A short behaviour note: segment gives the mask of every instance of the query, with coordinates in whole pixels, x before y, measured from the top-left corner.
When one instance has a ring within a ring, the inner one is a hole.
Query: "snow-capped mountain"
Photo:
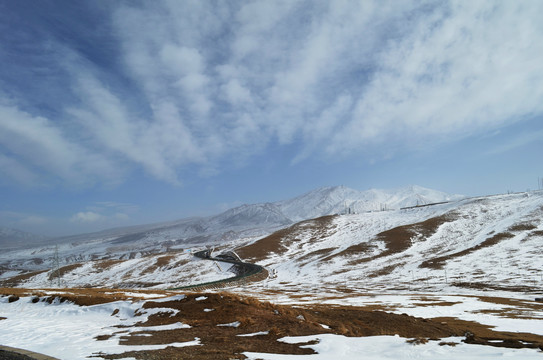
[[[398,208],[462,199],[463,195],[453,195],[415,185],[391,190],[385,190],[373,189],[365,191],[359,191],[343,186],[320,188],[290,200],[282,201],[276,203],[286,217],[298,221],[328,215],[347,212],[358,213],[372,211],[400,209]]]
[[[293,222],[288,218],[276,204],[270,203],[263,203],[265,204],[244,205],[228,210],[216,216],[211,218],[211,221],[227,227],[234,226],[247,226],[249,225],[256,226],[279,225],[277,224],[287,225]]]
[[[163,251],[167,249],[206,245],[217,245],[234,240],[261,237],[299,221],[327,215],[345,213],[359,213],[387,209],[397,209],[401,207],[454,200],[461,197],[417,186],[413,186],[392,190],[376,190],[360,191],[341,186],[316,189],[293,199],[273,203],[247,204],[230,209],[218,215],[199,218],[182,219],[174,222],[137,226],[121,229],[113,229],[91,234],[85,234],[51,240],[49,248],[37,248],[30,253],[26,250],[18,254],[0,254],[0,264],[9,263],[18,267],[39,269],[43,262],[35,265],[35,257],[52,260],[57,251],[67,263],[98,258],[131,258]]]
[[[511,357],[536,359],[541,345],[543,310],[540,302],[543,291],[543,261],[541,246],[543,238],[543,191],[464,199],[454,202],[412,207],[396,210],[325,216],[296,223],[265,237],[251,240],[239,238],[224,242],[215,253],[233,250],[246,261],[266,267],[265,278],[243,280],[234,284],[216,283],[231,277],[230,265],[213,256],[210,261],[193,256],[193,252],[176,250],[134,258],[85,261],[32,272],[24,272],[0,266],[0,287],[30,288],[35,290],[17,289],[17,296],[5,296],[1,302],[5,336],[11,346],[27,347],[28,334],[44,337],[45,342],[35,349],[43,351],[51,340],[62,342],[64,338],[77,340],[70,351],[78,351],[86,340],[84,357],[94,348],[104,352],[104,340],[99,335],[118,331],[119,324],[123,325],[123,337],[133,330],[142,342],[128,350],[142,352],[151,335],[162,342],[164,338],[179,339],[170,335],[174,328],[182,329],[178,336],[187,338],[186,313],[203,314],[194,323],[216,330],[223,326],[237,328],[242,336],[272,335],[269,319],[273,317],[286,327],[305,323],[313,329],[337,329],[354,335],[337,337],[324,348],[340,349],[326,358],[345,357],[347,345],[341,341],[367,335],[366,330],[408,332],[391,338],[399,341],[383,343],[383,335],[375,336],[349,353],[355,358],[378,338],[376,358],[382,358],[383,349],[397,349],[389,358],[397,358],[410,351],[413,358],[427,357],[458,358],[481,350],[487,345],[496,346],[479,358]],[[248,216],[256,222],[275,218],[260,218],[261,214],[280,214],[277,204],[260,208],[247,205],[200,223],[206,226],[211,223],[238,224]],[[184,295],[163,290],[205,283],[209,286],[226,286],[219,294],[182,291]],[[465,335],[466,339],[451,337],[438,344],[432,337],[439,324]],[[68,329],[54,339],[37,332],[42,328],[58,327]],[[417,328],[421,324],[430,331],[431,338],[416,343]],[[449,351],[470,344],[470,339],[484,339],[472,348],[453,354]],[[155,314],[154,308],[165,314],[142,326],[146,316]],[[109,342],[109,351],[124,344],[118,336]],[[503,353],[504,346],[526,346],[515,353]],[[239,303],[243,307],[233,306],[232,293],[241,295]],[[272,302],[265,305],[246,298],[247,295]],[[71,299],[91,305],[95,301],[101,305],[78,307]],[[363,314],[345,326],[345,319],[357,313]],[[426,342],[434,342],[434,352],[427,352]],[[98,331],[90,337],[85,330],[89,326]],[[66,356],[65,348],[51,355]],[[298,338],[300,343],[307,343],[308,336],[303,336]],[[290,316],[290,322],[277,317],[282,314]],[[475,336],[471,330],[482,331],[482,338]],[[280,332],[274,330],[274,335],[283,336],[288,327]],[[257,332],[247,327],[258,324]],[[232,338],[240,335],[228,330]],[[105,298],[115,302],[102,304]],[[295,306],[277,308],[278,304]]]
[[[452,195],[418,186],[412,186],[391,190],[376,190],[360,191],[340,186],[317,189],[292,199],[272,203],[246,204],[230,209],[220,214],[208,217],[182,220],[165,225],[164,224],[150,225],[146,228],[122,236],[121,241],[126,244],[138,240],[144,240],[148,243],[156,244],[165,241],[172,241],[179,245],[210,243],[219,243],[233,238],[261,236],[272,231],[302,220],[323,216],[348,212],[357,213],[387,209],[398,209],[403,207],[455,200],[463,197],[459,195]],[[120,240],[111,240],[118,244]]]
[[[394,210],[327,216],[306,220],[284,227],[266,236],[248,236],[257,230],[242,231],[243,227],[229,227],[231,232],[222,233],[217,252],[233,250],[246,261],[264,266],[272,275],[265,282],[252,285],[252,290],[267,293],[313,294],[320,299],[326,294],[333,298],[343,294],[346,300],[353,292],[366,293],[374,291],[430,291],[467,292],[484,291],[541,294],[543,282],[541,243],[543,236],[543,191],[481,197],[445,203]],[[228,270],[210,262],[195,260],[189,250],[201,250],[205,242],[182,245],[185,252],[175,247],[158,249],[156,253],[144,252],[142,244],[137,254],[132,244],[140,242],[132,235],[128,235],[115,245],[111,244],[119,238],[102,244],[98,241],[86,248],[79,245],[69,249],[58,249],[66,253],[95,254],[94,261],[83,259],[61,262],[62,284],[77,287],[89,286],[108,287],[150,287],[165,288],[212,281],[232,276]],[[33,262],[18,262],[14,259],[28,257],[33,261],[50,256],[45,250],[32,253],[0,255],[0,281],[9,286],[37,287],[50,286],[55,274],[49,260],[32,267]],[[224,221],[230,224],[237,223],[239,214],[254,208],[248,205],[227,213],[200,223],[212,227],[198,229],[204,233]],[[258,215],[270,211],[276,215],[279,207],[265,206]],[[22,270],[42,270],[31,274],[20,276]],[[101,247],[110,246],[101,254],[95,250]],[[157,231],[163,237],[164,230]],[[344,295],[341,289],[349,289]]]
[[[4,227],[0,227],[0,246],[4,248],[25,246],[34,244],[42,242],[48,239],[46,237],[22,231],[21,230]]]

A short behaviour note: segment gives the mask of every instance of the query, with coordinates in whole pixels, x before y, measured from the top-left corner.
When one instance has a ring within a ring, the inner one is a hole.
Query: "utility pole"
[[[61,287],[60,270],[60,260],[58,250],[58,245],[56,245],[55,248],[55,253],[53,261],[54,273],[55,275],[56,273],[58,287],[60,288]]]

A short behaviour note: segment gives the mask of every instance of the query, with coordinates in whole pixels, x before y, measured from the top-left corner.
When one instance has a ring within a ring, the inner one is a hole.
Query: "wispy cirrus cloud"
[[[6,81],[0,83],[4,100],[0,106],[0,167],[10,169],[7,178],[33,184],[45,176],[80,185],[121,181],[136,167],[155,178],[174,184],[181,182],[186,168],[197,168],[209,174],[267,151],[270,143],[298,144],[299,152],[291,155],[294,163],[312,157],[334,157],[353,154],[381,154],[385,144],[394,143],[397,149],[406,150],[492,131],[543,113],[543,47],[542,2],[461,2],[257,1],[234,3],[156,1],[138,4],[118,3],[108,5],[106,28],[111,31],[100,35],[100,45],[82,28],[70,42],[54,36],[48,37],[49,57],[40,56],[40,69],[49,64],[62,81],[46,76],[37,80],[61,96],[21,100],[21,91],[11,91]],[[37,68],[34,63],[24,65],[10,64],[12,69]],[[78,39],[90,43],[84,50],[76,46]],[[47,99],[47,112],[38,105]],[[22,37],[31,47],[33,40]],[[54,63],[63,63],[61,72]]]
[[[363,95],[359,97],[353,110],[352,117],[345,128],[336,134],[328,149],[332,153],[339,149],[346,151],[366,143],[382,142],[386,138],[390,141],[405,141],[406,135],[412,136],[415,141],[436,136],[438,140],[460,138],[472,133],[483,132],[520,121],[525,117],[542,113],[543,105],[539,100],[543,94],[543,88],[533,82],[542,80],[543,66],[538,59],[543,53],[543,45],[538,40],[543,30],[536,18],[543,10],[537,2],[520,3],[500,2],[491,4],[478,2],[469,5],[459,2],[438,8],[416,23],[413,30],[403,37],[391,41],[378,58],[379,65]]]
[[[17,108],[13,105],[0,103],[0,141],[3,151],[10,155],[2,155],[2,163],[7,175],[26,184],[38,184],[44,180],[39,177],[44,176],[48,177],[55,176],[77,186],[84,185],[98,177],[103,181],[114,181],[119,171],[117,167],[101,153],[92,151],[87,148],[76,139],[70,139],[69,133],[56,123],[41,116],[34,116]]]

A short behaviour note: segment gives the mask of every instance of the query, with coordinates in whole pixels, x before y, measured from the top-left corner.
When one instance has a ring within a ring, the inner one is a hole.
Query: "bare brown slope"
[[[518,233],[526,232],[530,236],[535,236],[533,230],[537,228],[536,224],[530,221],[524,221],[513,225],[504,232],[498,233],[488,238],[475,246],[453,253],[429,259],[420,264],[419,267],[423,268],[442,269],[448,260],[465,256],[482,249],[496,245],[502,241],[512,238]]]
[[[439,227],[445,223],[453,221],[458,217],[454,212],[451,212],[440,216],[431,218],[421,222],[407,225],[399,226],[392,229],[381,232],[371,242],[353,245],[337,255],[342,256],[355,256],[358,254],[364,254],[369,250],[373,248],[372,242],[379,241],[383,241],[386,247],[384,251],[375,256],[358,258],[349,262],[349,265],[355,265],[371,261],[380,258],[403,252],[412,246],[412,239],[416,236],[421,236],[416,241],[423,241],[435,233]]]
[[[396,227],[380,233],[371,241],[353,245],[337,254],[330,254],[336,249],[332,248],[321,249],[304,255],[299,260],[305,260],[312,257],[321,257],[320,261],[329,261],[338,256],[354,258],[348,263],[351,266],[403,252],[412,246],[412,238],[420,236],[416,241],[423,241],[428,237],[434,234],[442,224],[456,220],[458,214],[451,212],[440,216],[431,218],[421,222]],[[320,218],[304,221],[278,231],[245,247],[238,249],[237,253],[243,258],[256,262],[264,259],[273,254],[283,255],[291,247],[296,246],[297,238],[303,231],[306,237],[309,231],[314,239],[323,239],[333,230],[332,223],[333,216],[326,216]],[[384,251],[374,256],[363,256],[375,248],[378,241],[384,242],[386,247]]]
[[[442,269],[446,262],[449,260],[467,255],[484,248],[493,246],[497,244],[502,240],[514,237],[514,235],[510,233],[498,233],[479,244],[475,246],[465,249],[461,251],[446,255],[433,258],[425,261],[418,266],[422,268]]]
[[[288,354],[312,354],[311,349],[301,347],[302,344],[288,344],[276,341],[281,337],[330,333],[352,336],[399,335],[406,338],[415,338],[414,343],[422,343],[430,339],[439,339],[452,336],[465,337],[466,342],[495,346],[537,348],[543,346],[543,336],[530,334],[497,332],[486,326],[451,318],[425,319],[389,313],[371,307],[309,305],[296,307],[277,305],[228,293],[188,293],[185,299],[156,302],[150,300],[145,302],[142,309],[156,309],[161,311],[150,316],[147,321],[139,323],[129,334],[121,336],[120,345],[164,344],[189,341],[199,338],[201,345],[177,348],[171,347],[162,350],[134,351],[116,355],[102,355],[107,359],[131,357],[138,359],[244,359],[242,353],[246,351]],[[70,289],[66,299],[84,305],[119,300],[128,296],[114,290],[80,289]],[[186,323],[192,328],[158,331],[152,331],[142,328],[177,323]],[[0,289],[0,293],[9,294],[11,290],[22,296],[21,289]],[[264,334],[250,337],[241,337],[237,335],[264,332]],[[217,326],[239,321],[239,327]],[[97,340],[105,340],[113,335],[98,336]],[[533,303],[534,309],[540,309],[541,305]],[[25,289],[27,295],[32,294],[32,290]],[[135,293],[131,290],[129,297],[134,297]],[[501,299],[487,299],[495,302]],[[321,324],[330,327],[325,329]]]
[[[314,219],[302,221],[284,229],[278,231],[247,246],[237,249],[236,252],[241,258],[250,261],[257,262],[262,260],[273,254],[283,255],[288,249],[288,248],[298,241],[297,237],[302,233],[306,234],[310,232],[313,239],[320,239],[326,236],[332,225],[332,221],[336,215],[330,215]]]

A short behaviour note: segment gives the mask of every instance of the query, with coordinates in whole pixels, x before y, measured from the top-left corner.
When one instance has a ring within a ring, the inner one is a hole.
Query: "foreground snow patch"
[[[315,345],[302,345],[301,347],[314,349],[319,354],[307,355],[290,355],[247,352],[242,353],[251,360],[300,360],[304,359],[319,360],[340,359],[345,360],[358,359],[371,360],[424,359],[433,360],[437,359],[444,360],[455,360],[459,359],[468,360],[493,359],[503,357],[528,360],[541,360],[542,354],[536,350],[526,349],[515,349],[499,348],[461,343],[462,338],[447,338],[440,341],[430,341],[426,344],[414,345],[407,343],[405,338],[397,336],[380,336],[356,338],[330,334],[321,334],[312,336],[286,337],[278,340],[286,343],[297,344],[318,341]],[[456,346],[440,346],[440,342],[458,343]]]
[[[169,325],[142,327],[134,326],[139,322],[145,322],[150,314],[155,313],[157,309],[142,310],[143,301],[136,302],[122,301],[90,306],[79,306],[72,303],[55,301],[51,304],[44,301],[33,303],[31,297],[22,297],[17,301],[9,303],[7,297],[0,297],[0,317],[7,318],[0,321],[0,337],[2,345],[21,348],[59,358],[72,360],[85,359],[93,355],[117,354],[129,351],[155,350],[165,348],[169,346],[180,347],[200,345],[200,339],[196,338],[192,341],[157,345],[145,345],[131,346],[119,345],[120,336],[135,332],[147,332],[188,328],[189,326],[180,322]],[[96,336],[111,336],[106,340],[97,341]],[[136,316],[136,312],[141,315]]]

